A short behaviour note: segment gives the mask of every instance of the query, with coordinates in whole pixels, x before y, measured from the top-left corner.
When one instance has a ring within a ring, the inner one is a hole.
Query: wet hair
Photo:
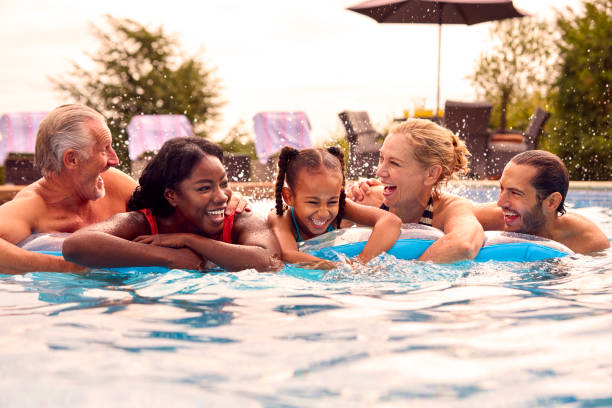
[[[311,148],[299,150],[291,147],[285,146],[281,151],[278,161],[278,173],[275,191],[276,203],[276,214],[280,216],[285,212],[282,196],[282,189],[286,182],[289,188],[294,189],[299,172],[305,169],[311,171],[315,171],[324,168],[330,170],[336,170],[342,174],[342,186],[339,199],[339,210],[336,218],[337,224],[337,228],[340,228],[340,224],[343,217],[346,197],[344,189],[345,185],[344,158],[344,154],[340,148],[334,146],[326,149],[320,148]]]
[[[562,198],[556,210],[561,215],[567,213],[564,205],[569,186],[569,176],[568,171],[561,159],[553,153],[541,150],[529,150],[512,157],[511,162],[518,165],[526,165],[536,168],[536,173],[530,182],[536,190],[538,200],[541,202],[551,194],[555,192],[560,192]]]
[[[204,157],[208,155],[213,156],[223,162],[223,153],[221,147],[203,138],[193,137],[178,137],[165,142],[159,151],[146,166],[139,180],[139,185],[128,202],[128,210],[133,211],[145,208],[151,209],[155,216],[164,217],[171,215],[175,210],[165,198],[165,192],[167,188],[176,190],[181,182],[190,176],[194,167]]]
[[[63,155],[69,149],[75,150],[82,159],[88,159],[91,154],[91,147],[96,143],[87,125],[88,121],[99,121],[102,125],[106,126],[105,118],[98,112],[86,106],[78,104],[66,104],[58,107],[45,116],[38,129],[35,150],[35,159],[36,167],[41,171],[42,175],[47,177],[53,174],[59,174],[63,168]]]
[[[441,186],[445,184],[452,178],[461,173],[465,174],[468,170],[468,158],[470,154],[464,142],[459,139],[453,132],[429,120],[423,119],[409,119],[404,122],[392,126],[389,133],[398,134],[405,136],[411,145],[413,158],[420,163],[423,168],[428,168],[436,164],[441,166],[442,170],[441,175],[433,187],[434,195],[439,195]]]

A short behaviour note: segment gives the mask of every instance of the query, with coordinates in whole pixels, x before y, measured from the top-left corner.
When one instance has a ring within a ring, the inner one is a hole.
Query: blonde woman
[[[474,208],[469,200],[441,192],[441,188],[451,177],[467,170],[467,158],[469,154],[463,142],[449,130],[428,120],[420,119],[410,119],[392,127],[380,150],[380,156],[377,173],[378,180],[368,180],[352,187],[347,194],[355,201],[387,210],[400,217],[403,223],[418,223],[433,226],[443,231],[445,235],[432,244],[419,259],[424,261],[451,262],[474,258],[483,244],[484,236],[483,229],[474,214]]]

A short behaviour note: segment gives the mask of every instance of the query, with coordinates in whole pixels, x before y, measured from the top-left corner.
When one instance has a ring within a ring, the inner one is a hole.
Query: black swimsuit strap
[[[428,203],[418,223],[419,224],[432,226],[433,216],[433,197],[430,196]]]
[[[431,226],[432,225],[433,215],[433,197],[430,196],[429,200],[425,209],[418,222],[418,224]],[[389,207],[387,207],[384,203],[378,208],[385,210],[385,211],[389,211]]]

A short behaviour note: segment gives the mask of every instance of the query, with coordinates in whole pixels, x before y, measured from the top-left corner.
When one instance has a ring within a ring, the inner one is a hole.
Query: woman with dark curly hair
[[[130,212],[116,215],[108,220],[78,231],[66,239],[63,246],[63,254],[66,259],[90,267],[153,266],[190,269],[204,269],[206,260],[229,271],[253,268],[262,271],[280,268],[278,242],[267,226],[264,219],[253,213],[245,213],[225,215],[226,206],[232,194],[222,162],[223,156],[221,147],[202,138],[176,138],[166,142],[155,157],[148,164],[139,180],[140,185],[134,193],[128,205]]]

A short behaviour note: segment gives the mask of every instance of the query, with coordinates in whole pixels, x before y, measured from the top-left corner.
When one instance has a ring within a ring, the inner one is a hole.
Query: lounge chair
[[[5,114],[0,117],[0,165],[4,165],[4,182],[8,184],[25,185],[29,184],[41,177],[40,172],[34,166],[34,154],[36,137],[40,122],[45,118],[47,112],[22,112],[18,113],[11,113]]]
[[[192,126],[188,118],[184,115],[137,115],[132,117],[127,127],[129,156],[132,161],[137,160],[142,153],[147,152],[157,152],[166,141],[176,137],[189,137],[194,135]]]
[[[129,156],[132,162],[131,165],[132,170],[131,174],[133,178],[138,179],[149,161],[157,152],[166,141],[176,137],[189,137],[194,135],[192,126],[188,118],[184,115],[137,115],[132,117],[127,127]]]
[[[34,153],[13,153],[9,153],[4,161],[4,184],[24,185],[28,185],[37,180],[41,177],[41,173],[36,167],[34,163]]]
[[[487,157],[487,178],[499,178],[505,166],[515,155],[528,150],[532,150],[536,148],[539,136],[546,122],[550,116],[550,113],[543,109],[538,107],[533,115],[526,131],[524,132],[508,131],[504,134],[496,135],[492,136],[488,144],[489,153]]]
[[[255,146],[258,159],[261,164],[267,164],[269,159],[277,152],[281,150],[284,146],[289,146],[298,149],[308,148],[312,147],[310,136],[311,127],[308,118],[304,112],[296,111],[298,112],[260,112],[253,116],[255,139]]]
[[[468,149],[471,154],[470,169],[470,175],[480,178],[485,178],[487,173],[487,162],[489,133],[487,129],[490,117],[492,106],[489,102],[462,102],[449,100],[445,102],[444,119],[443,124],[465,142]]]
[[[356,179],[359,177],[374,177],[376,172],[376,168],[378,164],[380,144],[379,139],[383,136],[373,128],[368,113],[364,111],[342,111],[338,115],[344,126],[349,144],[349,164],[347,173],[348,179]]]

